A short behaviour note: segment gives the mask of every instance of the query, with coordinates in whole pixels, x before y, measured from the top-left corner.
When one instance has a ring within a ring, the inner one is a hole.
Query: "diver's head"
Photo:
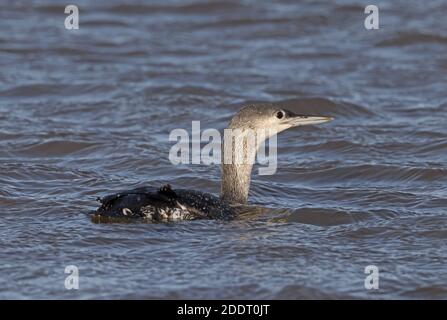
[[[242,108],[231,120],[229,126],[230,129],[249,129],[253,130],[266,129],[278,133],[290,128],[306,125],[314,125],[330,121],[334,118],[326,116],[304,115],[300,115],[276,105],[272,104],[259,104],[254,105],[248,105]]]

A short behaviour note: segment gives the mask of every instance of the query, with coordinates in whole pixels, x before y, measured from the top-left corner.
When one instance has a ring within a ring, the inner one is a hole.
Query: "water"
[[[375,1],[380,10],[380,30],[367,31],[363,26],[365,1],[239,1],[93,1],[76,1],[80,11],[80,30],[64,30],[64,3],[57,1],[2,1],[0,7],[0,298],[301,298],[402,298],[445,299],[447,295],[447,98],[447,37],[445,1]],[[298,112],[334,116],[335,120],[329,124],[294,129],[279,135],[279,167],[276,176],[254,176],[250,197],[253,211],[233,222],[199,221],[169,224],[93,224],[85,213],[98,207],[95,198],[123,188],[169,183],[173,186],[219,193],[219,166],[190,165],[174,166],[168,161],[169,133],[173,128],[191,129],[191,120],[201,120],[202,128],[222,128],[241,104],[254,101],[275,102]],[[379,290],[366,290],[364,269],[371,264],[380,268]],[[77,265],[80,275],[80,290],[65,290],[66,265]]]

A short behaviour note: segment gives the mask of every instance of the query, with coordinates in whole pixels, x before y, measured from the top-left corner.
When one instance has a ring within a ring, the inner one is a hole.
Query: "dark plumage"
[[[151,187],[145,187],[124,191],[98,199],[101,203],[100,207],[97,211],[93,212],[93,219],[98,222],[105,221],[110,221],[135,218],[142,218],[154,222],[184,220],[209,219],[221,219],[228,220],[233,218],[236,214],[235,210],[226,202],[211,194],[192,190],[178,189],[174,191],[168,184],[159,189]]]

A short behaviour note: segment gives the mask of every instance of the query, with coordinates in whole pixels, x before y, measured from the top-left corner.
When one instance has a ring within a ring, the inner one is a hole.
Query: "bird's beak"
[[[302,115],[290,114],[287,120],[288,124],[292,127],[297,126],[308,125],[312,125],[324,123],[333,120],[333,118],[332,117],[324,116],[310,116]]]

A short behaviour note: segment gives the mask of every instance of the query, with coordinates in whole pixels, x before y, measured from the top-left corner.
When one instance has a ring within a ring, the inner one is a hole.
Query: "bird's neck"
[[[221,197],[222,199],[231,203],[237,203],[244,204],[247,202],[250,185],[251,173],[256,156],[257,147],[247,147],[248,143],[246,138],[239,139],[228,136],[226,131],[223,145],[222,143],[221,178]]]
[[[222,199],[231,203],[237,203],[244,204],[247,202],[250,185],[252,165],[248,165],[222,164],[221,191],[221,197]]]

